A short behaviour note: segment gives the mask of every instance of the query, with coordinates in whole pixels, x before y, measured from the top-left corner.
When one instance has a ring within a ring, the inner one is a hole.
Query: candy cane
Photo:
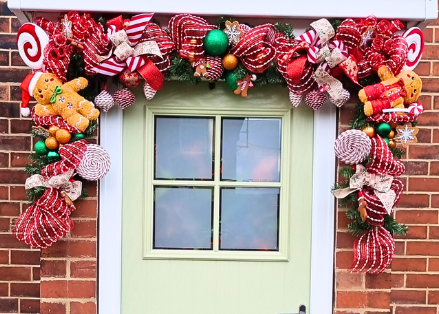
[[[417,66],[421,59],[424,48],[424,37],[422,31],[416,27],[412,27],[403,33],[402,36],[406,39],[408,46],[408,55],[406,63],[403,69],[406,70],[413,70]]]
[[[35,70],[42,69],[43,65],[44,54],[43,53],[44,49],[49,42],[49,37],[42,28],[34,24],[30,23],[25,23],[19,28],[17,35],[17,44],[20,56],[25,63],[31,68]]]

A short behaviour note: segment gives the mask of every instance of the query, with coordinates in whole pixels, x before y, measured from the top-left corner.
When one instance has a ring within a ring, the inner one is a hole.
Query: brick
[[[439,208],[439,195],[432,195],[431,198],[431,207],[434,208]]]
[[[31,144],[31,137],[29,136],[16,136],[0,135],[0,146],[3,150],[7,150],[22,151],[30,150]]]
[[[24,186],[11,186],[10,189],[10,199],[13,200],[18,200],[23,201],[28,200]]]
[[[22,97],[22,92],[20,87],[18,86],[10,86],[10,100],[13,101],[21,101]]]
[[[405,253],[405,242],[399,241],[395,241],[395,253],[393,254],[398,255],[404,255]]]
[[[11,250],[11,264],[18,264],[35,265],[39,265],[40,263],[40,251],[38,250],[27,251],[19,250]]]
[[[97,197],[97,192],[98,186],[96,181],[84,181],[83,184],[83,188],[87,189],[88,197]]]
[[[9,66],[9,51],[0,51],[0,66]]]
[[[9,250],[0,250],[0,264],[9,264]]]
[[[418,119],[419,125],[426,126],[436,126],[439,119],[439,112],[433,112],[429,111],[431,112],[425,112],[421,115],[420,115]]]
[[[10,82],[21,83],[25,77],[27,75],[31,73],[31,69],[25,68],[15,68],[12,72],[11,69],[5,68],[0,68],[0,82]],[[15,46],[15,36],[6,35],[4,34],[0,34],[0,49],[11,45]],[[12,44],[10,41],[12,38]]]
[[[439,239],[439,226],[429,226],[429,238],[432,239]]]
[[[424,255],[433,256],[437,255],[437,252],[439,252],[439,242],[423,241],[418,241],[414,242],[407,242],[407,255]]]
[[[30,297],[39,298],[40,294],[40,287],[39,283],[11,283],[11,285],[10,292],[11,296],[24,297]]]
[[[67,296],[67,282],[66,280],[46,281],[46,280],[40,282],[40,294],[41,298],[66,298]]]
[[[437,224],[438,222],[438,211],[434,210],[421,210],[417,209],[419,210],[398,210],[396,213],[396,220],[401,223],[412,224],[425,224],[430,223]]]
[[[419,131],[417,135],[417,143],[426,143],[430,144],[432,141],[432,130],[427,128],[419,128]]]
[[[432,162],[434,161],[430,162],[430,175],[439,175],[439,162]]]
[[[400,288],[404,287],[404,275],[402,274],[396,274],[392,273],[391,276],[391,287],[394,288]]]
[[[407,274],[406,283],[406,287],[409,288],[439,288],[439,275],[427,274]]]
[[[32,123],[31,120],[24,120],[16,119],[12,119],[10,120],[11,126],[11,133],[23,133],[28,134],[32,127]]]
[[[35,299],[21,299],[20,302],[20,313],[40,313],[40,301]]]
[[[11,56],[11,65],[14,66],[26,66],[26,65],[22,59],[17,51],[12,51]]]
[[[10,218],[0,218],[0,232],[9,232],[10,226],[11,221]]]
[[[392,271],[402,271],[406,272],[417,271],[426,271],[427,267],[427,259],[425,258],[402,258],[394,257],[392,263],[392,268],[391,266]]]
[[[4,202],[0,202],[0,216],[18,216],[20,213],[20,203],[14,203],[10,202],[8,203]]]
[[[0,170],[0,184],[24,184],[28,176],[24,171],[20,170]]]
[[[439,304],[439,291],[429,291],[428,294],[428,304],[437,304],[435,305]]]
[[[96,257],[96,242],[92,241],[58,241],[48,248],[42,250],[42,257],[46,258],[55,257]]]
[[[40,267],[32,267],[32,275],[33,281],[40,281]]]
[[[11,17],[11,33],[17,33],[19,28],[20,28],[21,24],[17,18],[13,17],[12,19]]]
[[[23,167],[27,164],[31,162],[30,161],[28,157],[29,156],[28,153],[16,153],[12,152],[11,155],[11,166],[14,167]]]
[[[339,269],[349,269],[351,266],[353,261],[353,257],[354,257],[353,251],[343,251],[339,252],[336,252],[336,267]]]
[[[72,213],[71,217],[74,218],[97,218],[97,201],[95,200],[78,200],[80,201],[75,201],[76,210]]]
[[[72,261],[70,264],[70,277],[75,278],[96,278],[96,262],[94,261],[75,261],[77,262]]]
[[[74,280],[76,281],[68,281],[68,295],[66,295],[70,298],[94,298],[96,295],[96,282],[94,281],[78,281]]]
[[[431,71],[431,62],[425,61],[423,61],[418,64],[415,70],[416,73],[421,76],[429,76]]]
[[[8,133],[9,131],[9,121],[6,119],[0,119],[0,132],[1,134]]]
[[[384,309],[382,308],[388,309],[390,305],[390,291],[377,291],[373,292],[369,292],[367,295],[367,307],[369,308]]]
[[[434,271],[439,272],[439,258],[430,258],[429,261],[428,271]]]
[[[365,277],[366,281],[365,285],[366,289],[390,289],[391,287],[391,274],[389,273],[383,272],[385,273],[381,273],[379,276],[368,274],[367,273]]]
[[[423,78],[422,81],[422,91],[425,92],[430,92],[434,93],[438,91],[436,90],[439,90],[439,79],[437,78]]]
[[[0,248],[29,248],[29,246],[24,243],[19,241],[16,239],[10,234],[0,234]]]
[[[439,76],[439,64],[435,62],[433,64],[433,76]],[[437,34],[439,37],[439,32]]]
[[[426,44],[424,47],[424,51],[422,55],[422,59],[424,60],[428,60],[437,59],[438,57],[437,50],[437,46],[433,45]]]
[[[67,262],[64,260],[41,260],[41,275],[44,277],[66,277],[67,269]]]
[[[403,239],[426,239],[427,237],[427,226],[418,226],[410,225],[409,228],[407,235],[394,235],[394,238]]]
[[[0,199],[2,200],[6,200],[8,199],[9,191],[9,187],[7,186],[0,186]]]
[[[9,167],[9,153],[0,152],[0,166],[1,168],[5,168]]]
[[[7,5],[7,2],[1,2],[0,11],[0,15],[3,16],[14,16],[14,15],[9,9]]]
[[[392,303],[403,304],[425,304],[426,302],[426,291],[416,290],[399,290],[393,289],[391,292],[391,301]]]
[[[418,102],[420,102],[423,106],[425,110],[430,110],[434,108],[432,108],[433,96],[427,95],[422,95],[418,98]]]
[[[404,163],[406,170],[405,175],[427,175],[428,173],[428,163],[426,162],[418,162],[412,161],[408,162],[406,161],[402,163]]]
[[[339,308],[362,308],[366,307],[367,303],[367,292],[363,291],[338,291],[336,297],[336,307]]]
[[[415,314],[413,313],[420,314],[437,314],[437,312],[436,307],[417,307],[411,306],[405,307],[397,306],[394,313],[397,314]]]
[[[351,103],[347,103],[340,111],[339,123],[342,125],[349,125],[349,123],[352,119],[354,116],[354,114],[355,104]]]
[[[422,30],[422,31],[424,35],[424,41],[428,43],[431,42],[433,42],[433,37],[434,29],[432,28],[426,28]]]
[[[81,303],[77,302],[71,302],[70,305],[70,314],[85,314],[83,313],[91,314],[95,314],[96,312],[96,303],[92,302]]]
[[[346,213],[347,212],[340,212],[340,210],[337,214],[337,230],[343,229],[347,229],[348,225],[352,222],[352,220],[347,218]]]
[[[2,298],[1,302],[0,303],[0,313],[18,313],[18,299],[14,298],[15,299],[10,299]]]
[[[40,289],[42,298],[91,298],[95,297],[96,283],[95,281],[73,281],[57,280],[55,281],[41,281]]]
[[[337,240],[336,242],[337,248],[348,248],[348,249],[353,247],[354,242],[356,238],[355,236],[348,232],[337,232]]]
[[[43,314],[66,314],[66,305],[63,303],[55,303],[41,302],[40,307],[40,313]]]
[[[31,268],[27,267],[0,267],[0,277],[2,281],[30,281],[31,279]]]
[[[0,297],[8,296],[9,289],[8,284],[8,283],[4,282],[6,283],[0,283]]]
[[[72,238],[96,238],[97,234],[97,221],[95,220],[75,220],[74,223],[75,223],[75,227],[73,229],[70,234]]]
[[[409,187],[410,191],[428,191],[435,192],[439,191],[439,179],[437,178],[415,178],[411,177],[413,178],[409,178]]]
[[[14,118],[19,118],[20,116],[20,104],[18,103],[5,103],[3,102],[0,107],[0,115],[1,117]]]

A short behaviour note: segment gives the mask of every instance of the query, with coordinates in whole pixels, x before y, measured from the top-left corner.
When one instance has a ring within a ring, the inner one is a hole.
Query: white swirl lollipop
[[[20,56],[25,63],[31,68],[37,70],[42,69],[43,65],[44,53],[44,49],[49,42],[49,37],[44,30],[40,27],[34,24],[30,23],[25,23],[19,28],[17,35],[17,44]]]
[[[76,170],[79,176],[87,180],[93,181],[101,179],[107,174],[110,168],[111,163],[109,154],[105,149],[98,145],[94,144],[87,144],[87,150],[81,162]]]
[[[424,48],[424,36],[421,30],[416,27],[412,27],[404,32],[402,35],[406,40],[408,45],[408,55],[406,63],[402,70],[412,70],[416,68],[421,59]]]
[[[347,164],[352,165],[358,164],[365,160],[370,151],[371,147],[371,141],[369,137],[363,132],[359,130],[349,130],[340,134],[336,139],[334,148],[336,156],[342,161]]]

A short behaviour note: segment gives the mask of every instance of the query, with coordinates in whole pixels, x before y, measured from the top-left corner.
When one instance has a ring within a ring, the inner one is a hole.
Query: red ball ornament
[[[132,72],[128,69],[125,69],[119,76],[119,78],[125,87],[133,88],[138,86],[141,84],[140,75],[136,72]]]

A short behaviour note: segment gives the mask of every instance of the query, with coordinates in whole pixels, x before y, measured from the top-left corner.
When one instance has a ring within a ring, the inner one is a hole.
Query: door
[[[309,305],[310,281],[313,118],[312,110],[305,106],[291,109],[287,90],[279,86],[268,86],[252,89],[247,100],[237,96],[221,82],[211,92],[205,83],[194,85],[178,82],[168,82],[152,101],[147,102],[139,91],[137,103],[124,111],[123,142],[123,215],[122,238],[122,313],[170,314],[175,313],[206,314],[257,314],[298,313],[300,304]]]

